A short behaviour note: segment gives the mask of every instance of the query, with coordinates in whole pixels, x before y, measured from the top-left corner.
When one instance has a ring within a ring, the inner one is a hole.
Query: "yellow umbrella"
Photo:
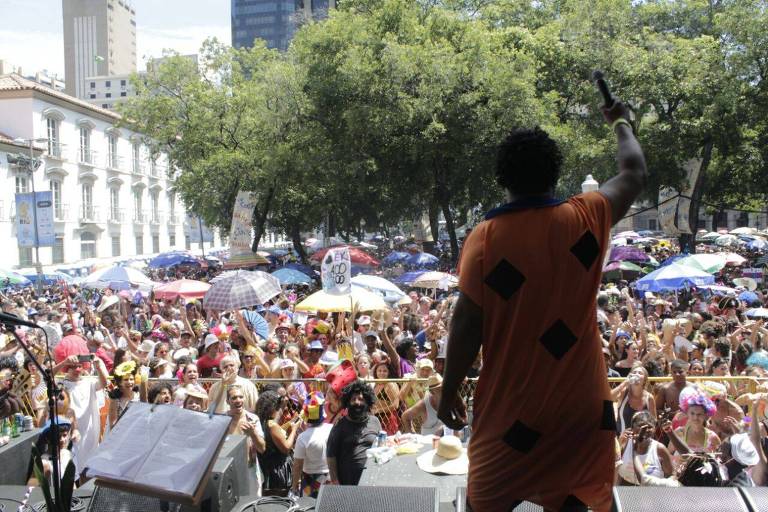
[[[352,303],[354,302],[358,311],[370,311],[383,310],[388,308],[382,297],[376,294],[360,288],[353,287],[351,294],[337,295],[329,294],[322,290],[314,293],[295,306],[296,311],[339,312],[351,312]]]

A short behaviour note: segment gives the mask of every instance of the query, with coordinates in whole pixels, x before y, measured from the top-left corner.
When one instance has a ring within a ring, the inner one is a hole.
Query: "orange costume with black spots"
[[[460,267],[460,290],[483,310],[483,365],[474,399],[473,434],[469,447],[468,497],[474,512],[506,511],[524,499],[553,510],[585,504],[598,511],[610,510],[614,471],[615,419],[596,319],[596,296],[601,278],[603,254],[607,247],[611,220],[611,204],[598,192],[589,192],[564,201],[512,205],[491,211],[483,222],[472,231],[464,245]]]

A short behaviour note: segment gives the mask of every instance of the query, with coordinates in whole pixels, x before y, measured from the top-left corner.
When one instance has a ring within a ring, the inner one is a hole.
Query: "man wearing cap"
[[[201,377],[207,378],[212,376],[214,369],[219,369],[222,358],[226,355],[222,352],[220,352],[220,340],[213,334],[209,334],[205,337],[203,353],[204,353],[197,361],[198,369]]]
[[[322,343],[318,340],[312,340],[307,347],[307,352],[305,362],[308,367],[308,371],[302,374],[302,378],[309,379],[319,377],[325,373],[325,369],[320,362],[321,356],[323,355],[324,349]]]
[[[442,388],[442,379],[439,374],[435,373],[429,377],[427,384],[428,391],[423,398],[414,405],[405,411],[402,416],[402,423],[404,433],[414,432],[413,423],[415,421],[421,424],[420,435],[437,435],[441,433],[444,426],[443,422],[437,417],[437,408],[439,404]]]
[[[267,310],[266,314],[266,318],[268,325],[268,336],[271,337],[274,335],[277,328],[279,324],[280,314],[281,313],[280,308],[276,305],[271,305]]]

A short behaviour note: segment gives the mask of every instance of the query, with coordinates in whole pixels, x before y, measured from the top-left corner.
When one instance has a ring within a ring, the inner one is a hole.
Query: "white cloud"
[[[140,29],[137,35],[137,53],[141,62],[140,67],[144,66],[148,58],[160,57],[165,49],[173,50],[181,54],[191,54],[198,53],[202,44],[207,38],[214,37],[226,44],[231,44],[231,33],[229,25],[225,26],[215,26],[190,26],[183,29]]]
[[[47,70],[60,76],[64,76],[64,54],[61,35],[53,32],[1,29],[0,34],[0,58],[6,61],[14,67],[21,67],[25,73],[33,73],[38,71]]]

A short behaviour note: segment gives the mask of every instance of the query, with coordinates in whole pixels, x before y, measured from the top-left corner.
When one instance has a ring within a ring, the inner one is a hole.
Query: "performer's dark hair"
[[[157,397],[163,389],[167,389],[172,396],[173,394],[173,388],[171,384],[167,382],[160,382],[155,384],[149,389],[147,398],[150,404],[154,404]]]
[[[370,386],[370,385],[359,379],[349,384],[343,389],[341,402],[343,408],[348,408],[351,400],[352,396],[358,393],[361,393],[368,406],[369,410],[377,400]]]
[[[500,145],[498,151],[496,177],[497,181],[503,188],[520,193],[543,193],[555,185],[558,179],[563,159],[562,155],[555,141],[542,129],[536,127],[532,129],[513,130]]]

